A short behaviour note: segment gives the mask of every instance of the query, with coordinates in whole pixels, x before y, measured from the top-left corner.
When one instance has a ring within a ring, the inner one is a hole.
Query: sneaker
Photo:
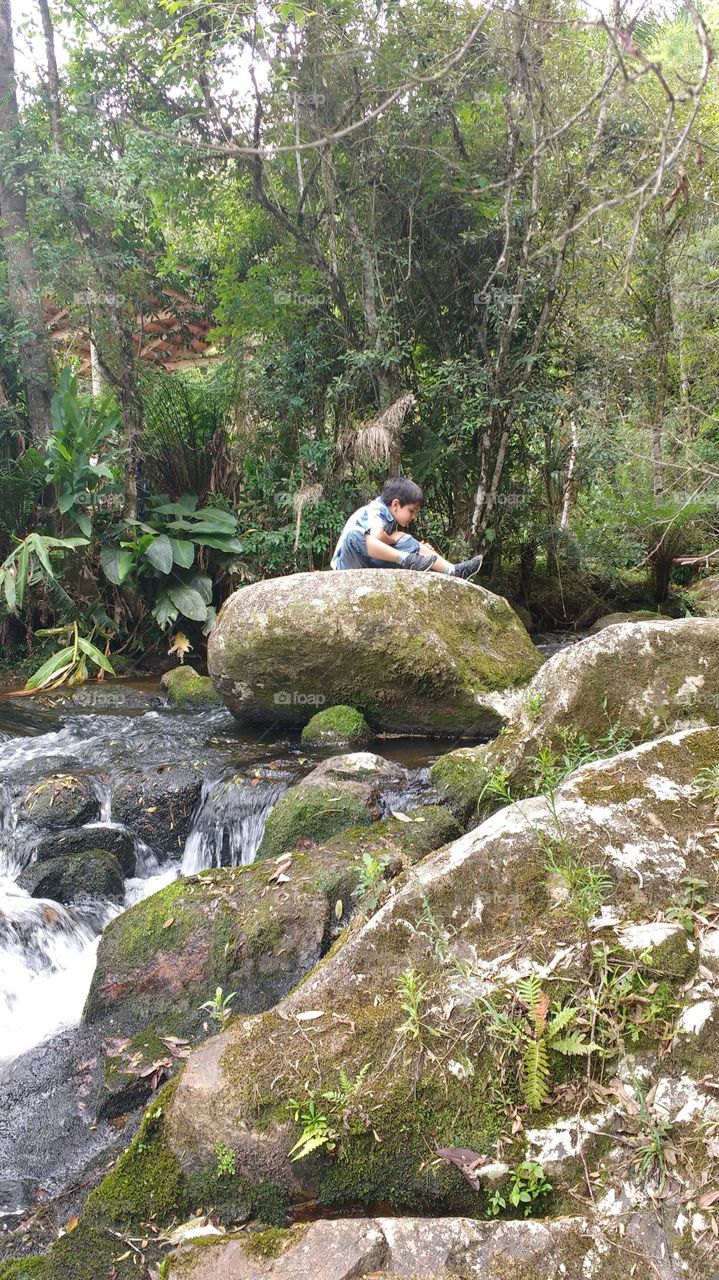
[[[394,567],[405,569],[420,571],[425,571],[429,570],[436,560],[436,555],[428,556],[423,556],[418,552],[407,552],[403,561],[397,563]]]
[[[479,571],[483,562],[483,553],[478,555],[467,561],[455,565],[452,575],[465,580],[469,579],[475,576]]]

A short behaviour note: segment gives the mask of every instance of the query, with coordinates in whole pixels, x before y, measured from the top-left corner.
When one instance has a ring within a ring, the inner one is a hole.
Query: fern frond
[[[558,1037],[551,1042],[551,1049],[566,1056],[588,1055],[598,1047],[588,1043],[581,1032],[574,1032],[565,1037]]]
[[[543,1040],[532,1040],[527,1043],[523,1057],[522,1066],[522,1088],[525,1101],[531,1110],[539,1110],[549,1094],[549,1068],[546,1045]]]
[[[565,1006],[556,1013],[549,1023],[546,1030],[546,1039],[550,1040],[566,1027],[574,1018],[577,1012],[576,1008],[569,1006]]]
[[[296,1161],[301,1159],[320,1147],[325,1146],[332,1150],[334,1143],[330,1141],[329,1135],[326,1131],[322,1131],[312,1134],[303,1134],[289,1153],[291,1161]]]
[[[535,973],[526,978],[519,979],[516,984],[516,991],[521,1001],[534,1013],[542,994],[541,980]]]

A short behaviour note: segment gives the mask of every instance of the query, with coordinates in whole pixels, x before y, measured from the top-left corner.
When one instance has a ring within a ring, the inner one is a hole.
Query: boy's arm
[[[403,534],[401,530],[396,530],[391,534],[387,533],[381,521],[377,521],[368,531],[369,536],[373,537],[382,542],[388,545],[394,546],[398,540]]]

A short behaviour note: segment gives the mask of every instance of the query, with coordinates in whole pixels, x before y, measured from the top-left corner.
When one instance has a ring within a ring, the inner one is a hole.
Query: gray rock
[[[34,850],[35,859],[40,862],[60,856],[74,855],[94,849],[101,849],[113,854],[118,860],[126,877],[135,874],[135,842],[131,833],[111,824],[94,823],[78,828],[58,832],[43,838]]]
[[[178,857],[182,850],[191,825],[192,816],[201,794],[204,772],[202,760],[197,765],[188,763],[164,765],[153,768],[146,767],[127,775],[115,784],[112,799],[112,817],[126,826],[149,845],[160,860]]]
[[[347,572],[305,573],[257,583],[240,589],[224,604],[208,643],[208,668],[214,684],[231,712],[247,722],[303,726],[317,710],[338,703],[358,708],[374,729],[431,734],[494,733],[504,722],[495,691],[527,682],[542,662],[520,621],[505,600],[476,585],[430,573],[370,569]]]
[[[33,897],[50,899],[65,904],[69,904],[103,898],[119,902],[124,897],[124,881],[122,869],[118,860],[112,853],[98,849],[93,849],[82,853],[60,856],[41,862],[34,862],[20,874],[17,884]]]
[[[100,808],[98,799],[88,778],[80,774],[52,773],[33,785],[23,796],[19,811],[21,819],[31,823],[40,830],[59,831],[68,827],[75,827],[91,821],[99,815]]]

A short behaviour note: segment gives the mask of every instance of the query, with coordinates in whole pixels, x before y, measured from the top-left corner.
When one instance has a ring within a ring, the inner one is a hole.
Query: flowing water
[[[207,868],[245,865],[254,860],[269,812],[286,787],[322,757],[305,755],[295,739],[242,729],[225,710],[182,712],[164,706],[155,687],[86,686],[74,695],[48,696],[29,705],[0,698],[0,1063],[6,1063],[58,1031],[78,1024],[91,979],[102,929],[123,910],[177,878]],[[134,841],[135,873],[126,879],[123,903],[91,899],[69,905],[31,896],[17,880],[35,862],[38,845],[52,839],[52,828],[34,820],[21,801],[29,789],[55,775],[82,780],[89,794],[94,816],[80,829],[88,838],[87,848],[101,847],[111,833]],[[137,785],[186,764],[201,772],[202,790],[187,828],[184,848],[169,853],[122,824],[113,814],[113,796],[118,786]],[[422,790],[427,754],[420,745],[399,740],[382,743],[378,750],[415,770],[411,788],[390,798],[391,808],[402,808]]]

